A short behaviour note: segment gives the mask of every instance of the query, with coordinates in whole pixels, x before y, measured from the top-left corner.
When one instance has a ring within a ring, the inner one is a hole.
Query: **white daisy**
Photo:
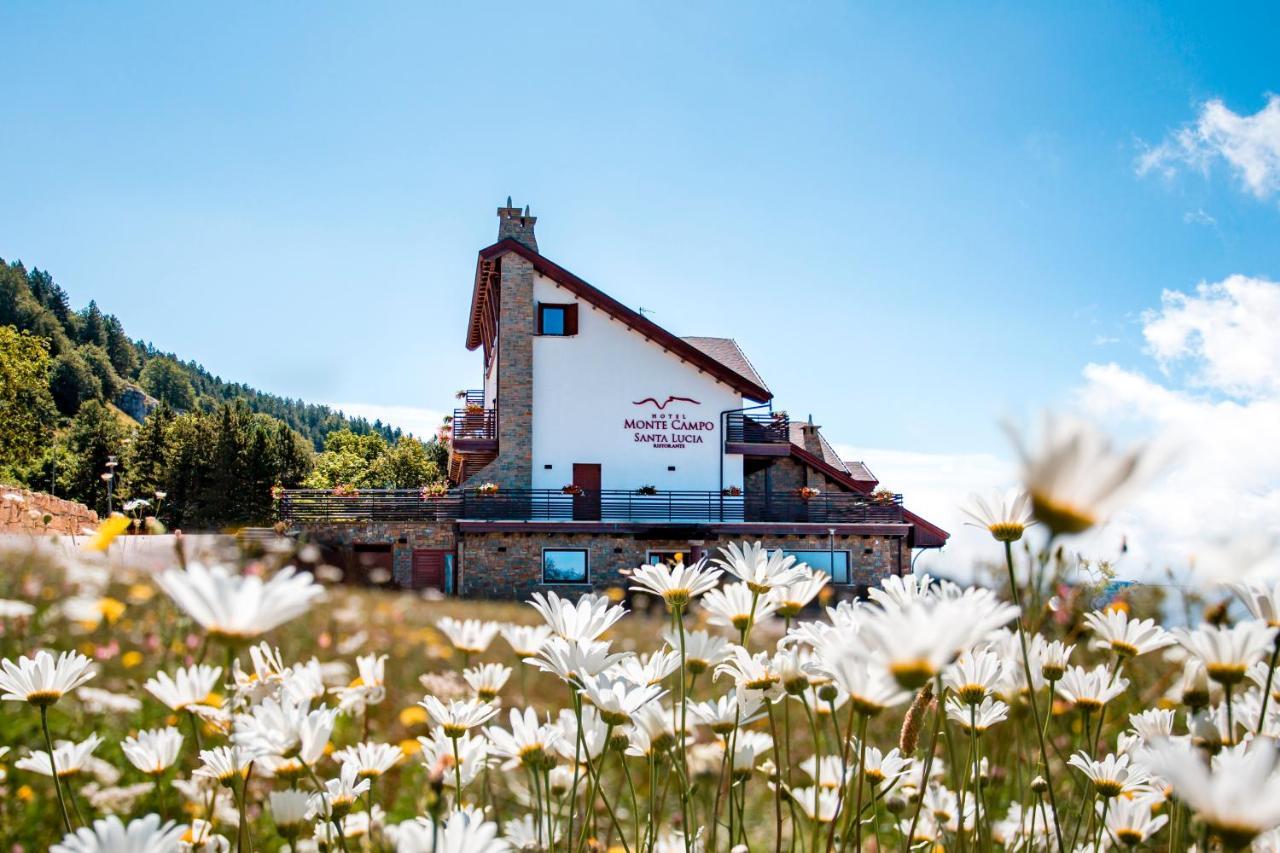
[[[349,764],[354,767],[359,777],[373,779],[381,776],[395,766],[405,756],[400,747],[383,743],[369,742],[362,742],[334,752],[332,757],[341,764]]]
[[[713,625],[730,628],[740,633],[759,623],[775,612],[777,604],[768,597],[752,592],[745,583],[733,583],[711,590],[701,599],[701,605],[708,615],[708,622]]]
[[[446,635],[455,648],[466,654],[480,654],[486,651],[496,636],[500,627],[498,623],[473,619],[458,620],[447,616],[438,620],[436,624],[440,631]]]
[[[970,495],[968,501],[959,508],[970,519],[964,523],[987,530],[997,542],[1014,542],[1021,539],[1027,527],[1034,524],[1029,497],[1023,490],[1015,488],[1004,492],[994,492],[989,499],[976,494]]]
[[[700,560],[695,564],[687,566],[680,561],[673,566],[662,563],[643,565],[633,570],[631,577],[634,582],[632,590],[651,593],[662,598],[670,610],[681,611],[695,598],[715,588],[722,573],[718,570],[709,570],[705,560]]]
[[[156,582],[180,608],[205,629],[210,636],[236,642],[253,639],[305,613],[324,592],[309,573],[299,573],[292,567],[285,567],[266,581],[256,575],[239,574],[224,566],[207,567],[197,562],[191,562],[183,569],[170,569],[156,577]]]
[[[1204,624],[1193,630],[1183,628],[1175,629],[1174,634],[1179,644],[1203,664],[1210,678],[1228,687],[1237,684],[1245,678],[1250,667],[1271,651],[1277,630],[1260,621],[1246,621],[1230,627]]]
[[[167,727],[162,729],[141,731],[135,736],[125,738],[121,743],[121,747],[126,757],[134,767],[146,774],[154,776],[161,774],[177,761],[183,742],[183,736],[175,727]]]
[[[545,594],[534,592],[529,604],[540,613],[554,634],[568,641],[592,642],[596,640],[625,614],[625,608],[614,605],[605,597],[593,594],[582,595],[575,603],[565,599],[552,592]]]
[[[187,827],[171,821],[162,822],[160,815],[150,814],[124,824],[115,814],[95,821],[92,827],[83,827],[63,838],[61,842],[49,848],[50,853],[171,853],[179,849],[180,840]]]
[[[1094,649],[1109,650],[1122,657],[1134,657],[1172,645],[1175,641],[1172,635],[1156,624],[1155,619],[1131,620],[1124,610],[1091,611],[1084,616],[1084,621],[1097,637],[1091,644]]]
[[[90,680],[96,674],[90,659],[78,653],[64,652],[56,657],[48,651],[39,650],[32,659],[24,655],[15,663],[7,658],[0,662],[0,690],[3,694],[0,698],[7,701],[25,701],[34,705],[46,707],[55,703],[65,694]]]
[[[805,577],[805,567],[797,562],[796,558],[778,549],[771,554],[759,543],[731,543],[721,549],[721,556],[714,561],[718,566],[741,581],[752,592],[758,595],[767,594],[773,589],[801,580]]]
[[[1078,534],[1104,521],[1111,513],[1140,483],[1146,449],[1140,446],[1125,452],[1115,452],[1107,436],[1087,424],[1070,422],[1050,416],[1045,419],[1039,448],[1033,452],[1027,448],[1019,434],[1010,429],[1010,435],[1021,460],[1023,487],[1029,496],[1034,517],[1054,534]]]
[[[475,699],[461,700],[451,700],[446,704],[433,696],[426,696],[419,704],[443,730],[447,737],[458,738],[472,728],[481,725],[494,716],[499,711],[496,706]]]
[[[105,741],[95,733],[84,740],[79,742],[62,741],[55,744],[52,759],[48,751],[36,751],[17,761],[14,767],[47,776],[56,776],[60,779],[76,776],[90,765],[94,751]]]
[[[499,693],[510,677],[512,669],[505,665],[494,663],[487,663],[480,666],[463,670],[463,678],[476,693],[476,697],[482,701],[488,702],[496,699]]]
[[[499,625],[499,630],[502,636],[518,657],[531,657],[538,653],[547,639],[551,636],[553,630],[547,625],[541,625],[531,626],[508,623]]]

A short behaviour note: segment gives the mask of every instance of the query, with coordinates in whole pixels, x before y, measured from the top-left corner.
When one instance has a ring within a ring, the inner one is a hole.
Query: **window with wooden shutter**
[[[553,303],[538,303],[537,310],[537,334],[543,336],[565,336],[576,335],[578,330],[578,316],[576,303],[557,304]]]

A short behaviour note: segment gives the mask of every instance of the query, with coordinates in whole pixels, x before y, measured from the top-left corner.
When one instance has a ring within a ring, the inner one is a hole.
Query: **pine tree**
[[[168,430],[176,415],[166,405],[161,405],[148,416],[137,432],[127,457],[127,489],[131,495],[152,500],[156,491],[167,491],[169,438]]]
[[[126,467],[122,463],[128,433],[113,411],[96,400],[85,402],[70,425],[68,444],[75,458],[75,468],[71,479],[70,497],[96,509],[101,514],[106,513],[108,486],[101,475],[109,472],[113,473],[112,488],[115,497],[113,509],[127,496],[127,490],[120,487],[125,479]],[[118,463],[113,469],[108,463],[113,459]]]

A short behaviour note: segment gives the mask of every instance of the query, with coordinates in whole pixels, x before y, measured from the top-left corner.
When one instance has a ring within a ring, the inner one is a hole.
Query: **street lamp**
[[[112,513],[113,484],[115,475],[115,469],[119,463],[114,455],[109,455],[106,465],[108,470],[101,475],[107,487],[108,515],[109,517]]]

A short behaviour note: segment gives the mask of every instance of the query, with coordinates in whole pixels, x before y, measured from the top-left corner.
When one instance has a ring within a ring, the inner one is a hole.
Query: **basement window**
[[[571,336],[577,334],[578,328],[577,303],[564,304],[544,303],[539,303],[537,314],[537,334],[544,336]]]
[[[833,584],[850,584],[850,552],[846,550],[793,550],[787,549],[784,554],[795,557],[798,562],[805,563],[812,569],[823,572],[831,576]]]
[[[586,549],[543,549],[543,582],[547,584],[580,584],[588,582],[588,558]]]

